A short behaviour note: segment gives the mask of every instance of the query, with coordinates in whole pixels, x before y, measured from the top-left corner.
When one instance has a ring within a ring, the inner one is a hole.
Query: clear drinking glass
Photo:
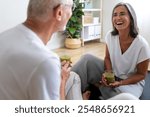
[[[103,75],[104,75],[104,76],[106,79],[108,84],[115,82],[115,76],[112,70],[106,70]]]

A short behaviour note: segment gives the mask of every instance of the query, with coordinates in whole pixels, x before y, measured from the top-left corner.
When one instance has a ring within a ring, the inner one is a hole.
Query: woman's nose
[[[121,17],[122,16],[118,15],[117,14],[116,19],[121,19]]]

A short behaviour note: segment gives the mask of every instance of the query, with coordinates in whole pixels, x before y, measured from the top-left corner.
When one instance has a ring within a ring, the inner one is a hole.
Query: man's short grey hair
[[[30,0],[29,2],[27,14],[28,14],[28,17],[34,18],[38,20],[45,21],[47,21],[50,11],[52,11],[54,7],[55,7],[60,4],[69,4],[67,3],[73,0]]]

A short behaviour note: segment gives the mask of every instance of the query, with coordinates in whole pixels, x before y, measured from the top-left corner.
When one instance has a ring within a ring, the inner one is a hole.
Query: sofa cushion
[[[143,92],[140,98],[142,100],[150,100],[150,70],[147,75],[145,80],[145,84]]]

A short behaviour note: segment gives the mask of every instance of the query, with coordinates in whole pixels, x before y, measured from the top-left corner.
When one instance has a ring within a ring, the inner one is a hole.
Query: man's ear
[[[54,17],[57,19],[55,20],[61,21],[62,20],[63,10],[63,5],[59,5],[55,8],[54,9]]]

